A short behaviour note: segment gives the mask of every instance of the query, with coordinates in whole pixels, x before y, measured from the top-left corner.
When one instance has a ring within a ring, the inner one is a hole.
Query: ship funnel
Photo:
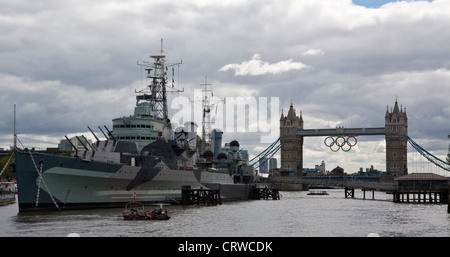
[[[198,127],[198,125],[194,122],[186,122],[184,125],[184,126],[186,130],[186,132],[196,132]]]
[[[223,132],[217,129],[214,129],[212,132],[212,144],[211,149],[213,150],[214,154],[214,158],[217,158],[221,151],[222,143],[222,138]]]

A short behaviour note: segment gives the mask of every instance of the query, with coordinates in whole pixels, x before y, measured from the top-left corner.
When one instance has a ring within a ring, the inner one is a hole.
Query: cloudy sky
[[[280,109],[286,113],[292,100],[297,113],[302,112],[305,128],[352,127],[382,127],[387,106],[392,107],[397,96],[399,104],[406,108],[409,120],[409,136],[422,146],[439,157],[445,158],[448,150],[450,127],[450,0],[418,1],[285,0],[244,0],[102,1],[70,0],[66,1],[46,0],[38,1],[2,0],[0,13],[0,147],[9,148],[13,140],[13,105],[17,106],[17,130],[19,137],[26,147],[51,147],[66,135],[88,134],[86,126],[93,128],[105,125],[112,128],[112,118],[132,114],[135,101],[134,91],[142,89],[146,83],[142,78],[142,69],[136,63],[160,52],[160,39],[164,38],[164,50],[169,62],[183,62],[179,69],[178,86],[185,89],[183,95],[191,98],[195,88],[199,88],[207,76],[217,97],[279,97]],[[304,167],[312,167],[324,160],[330,170],[339,165],[350,173],[371,165],[385,171],[385,149],[384,136],[358,137],[358,145],[348,153],[333,153],[323,145],[323,138],[306,138],[304,146]],[[260,133],[226,133],[225,141],[236,139],[253,155],[270,145],[260,143]],[[415,155],[411,151],[409,155],[410,171],[414,166]]]

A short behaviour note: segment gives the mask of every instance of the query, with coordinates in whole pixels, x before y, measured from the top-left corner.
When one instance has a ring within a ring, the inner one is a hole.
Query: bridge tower
[[[303,122],[302,115],[297,116],[293,107],[293,103],[291,102],[290,108],[286,117],[281,113],[280,124],[280,134],[281,156],[281,165],[280,172],[285,173],[292,173],[298,176],[302,176],[303,164],[303,137],[297,137],[296,133],[298,129],[303,129]]]
[[[406,108],[400,107],[399,109],[397,98],[395,102],[394,108],[389,111],[389,105],[387,108],[385,119],[385,127],[386,133],[385,137],[386,147],[386,170],[389,175],[397,176],[401,176],[407,174],[407,141],[404,135],[408,135],[408,120],[406,112]]]

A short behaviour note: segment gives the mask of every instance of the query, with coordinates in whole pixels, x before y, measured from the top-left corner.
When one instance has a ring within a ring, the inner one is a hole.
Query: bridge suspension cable
[[[260,158],[266,158],[261,162],[259,162],[259,165],[255,167],[256,164],[258,164],[258,162],[253,163],[255,164],[250,164],[256,168],[258,168],[266,163],[269,159],[273,157],[273,155],[275,155],[281,147],[281,145],[277,145],[276,147],[271,150],[273,151],[271,151],[266,155]]]
[[[254,168],[258,168],[265,163],[269,159],[278,152],[278,150],[281,148],[280,139],[279,137],[278,139],[263,151],[249,161],[250,165],[256,167]],[[258,165],[259,166],[254,166],[257,165],[259,163],[259,159],[261,159],[262,158],[267,158],[267,160],[266,160]]]
[[[419,145],[408,136],[406,135],[404,135],[404,136],[414,149],[418,152],[429,161],[435,165],[445,170],[450,172],[450,164],[442,160],[430,153],[422,147]]]

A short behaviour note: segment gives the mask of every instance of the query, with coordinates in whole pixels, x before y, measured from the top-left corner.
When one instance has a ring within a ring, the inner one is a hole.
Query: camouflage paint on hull
[[[17,177],[19,210],[55,209],[56,207],[51,198],[50,193],[61,208],[77,208],[122,206],[133,199],[133,195],[136,194],[136,200],[143,203],[160,202],[179,202],[181,198],[181,190],[182,186],[188,185],[192,188],[220,188],[222,200],[248,199],[250,191],[250,184],[233,183],[233,176],[228,173],[224,173],[204,171],[172,170],[167,168],[158,170],[147,167],[136,167],[123,164],[114,164],[92,161],[85,161],[80,158],[57,156],[33,152],[15,151],[15,168]],[[36,203],[38,188],[38,172],[34,164],[33,158],[39,170],[42,164],[42,174],[47,188],[41,183],[39,194],[39,200],[36,208]]]

